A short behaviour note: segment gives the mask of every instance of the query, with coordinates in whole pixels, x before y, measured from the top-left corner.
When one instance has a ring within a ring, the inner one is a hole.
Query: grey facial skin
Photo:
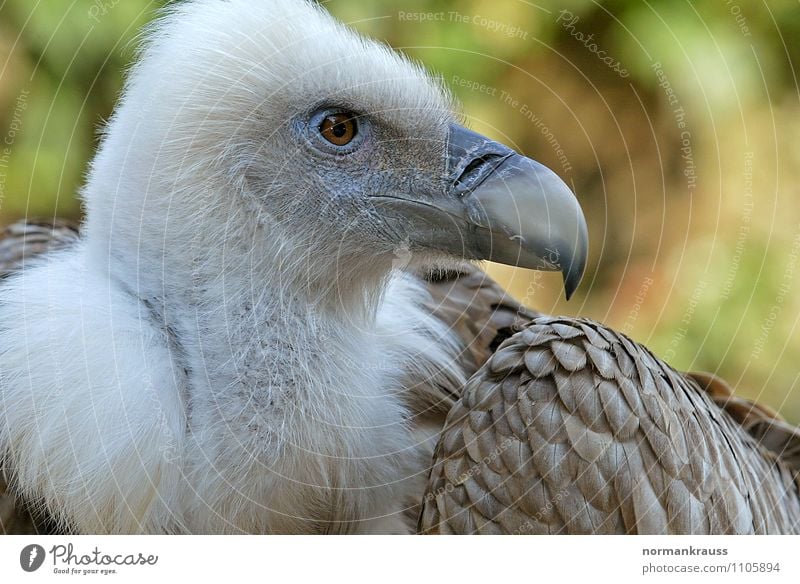
[[[588,232],[585,219],[579,203],[567,185],[553,172],[543,165],[481,135],[454,124],[449,129],[448,147],[447,188],[440,196],[424,200],[398,195],[382,197],[377,201],[386,213],[402,215],[405,225],[410,226],[409,238],[417,244],[467,258],[487,260],[530,269],[562,272],[567,299],[575,291],[584,273],[588,251]]]

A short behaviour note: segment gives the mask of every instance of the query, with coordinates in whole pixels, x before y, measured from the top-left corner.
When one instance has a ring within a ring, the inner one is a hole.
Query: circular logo
[[[45,559],[45,551],[42,546],[35,544],[24,546],[20,554],[20,564],[23,570],[27,572],[33,572],[41,567]]]

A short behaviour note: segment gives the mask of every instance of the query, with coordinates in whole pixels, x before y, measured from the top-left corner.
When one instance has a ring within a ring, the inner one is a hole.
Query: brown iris
[[[329,142],[337,146],[344,146],[350,143],[356,135],[357,129],[356,121],[351,114],[344,112],[330,114],[324,118],[319,129],[323,137]]]

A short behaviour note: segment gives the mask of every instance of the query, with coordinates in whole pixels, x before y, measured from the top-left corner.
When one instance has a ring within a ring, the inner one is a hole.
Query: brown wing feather
[[[417,437],[421,464],[429,466],[438,437],[448,413],[460,396],[464,381],[479,369],[502,342],[537,315],[514,300],[489,276],[473,264],[463,263],[455,269],[416,273],[424,282],[430,297],[425,304],[430,313],[443,322],[460,346],[455,365],[462,374],[457,381],[442,375],[434,385],[427,380],[408,379],[408,387],[425,387],[430,390],[421,395],[417,392],[408,392],[409,405],[413,413],[411,423]],[[420,501],[424,486],[424,477],[419,489],[407,504],[407,517],[411,526],[416,525],[420,509]]]
[[[542,317],[505,342],[468,384],[462,397],[450,413],[439,442],[420,520],[420,531],[429,533],[800,533],[800,501],[795,473],[789,463],[753,438],[738,421],[718,406],[695,380],[677,372],[622,335],[591,321]]]
[[[78,228],[74,223],[62,220],[22,220],[4,227],[0,235],[0,277],[3,277],[23,267],[25,262],[48,251],[65,247],[78,240]]]
[[[763,446],[778,456],[800,478],[800,428],[790,425],[776,412],[767,406],[734,395],[733,390],[726,382],[714,374],[696,372],[687,374],[703,388],[717,405],[723,409]]]
[[[464,342],[458,365],[470,376],[491,358],[491,362],[469,382],[464,395],[451,412],[438,449],[420,525],[425,532],[483,533],[544,532],[575,533],[655,532],[788,532],[798,530],[797,474],[800,469],[800,433],[767,408],[735,397],[721,379],[701,373],[685,378],[658,361],[643,348],[605,328],[585,321],[543,319],[518,333],[522,326],[539,316],[507,295],[488,275],[469,263],[459,269],[422,275],[432,298],[428,308]],[[77,241],[77,228],[69,222],[25,221],[6,227],[0,237],[0,278],[20,268],[30,258]],[[6,492],[6,485],[0,477],[0,533],[39,533],[51,530],[46,521],[38,523]]]
[[[507,293],[487,274],[473,264],[464,263],[458,269],[422,274],[431,297],[428,307],[433,315],[440,319],[461,340],[463,347],[459,361],[462,368],[468,377],[475,373],[486,361],[501,343],[540,314],[523,306]]]

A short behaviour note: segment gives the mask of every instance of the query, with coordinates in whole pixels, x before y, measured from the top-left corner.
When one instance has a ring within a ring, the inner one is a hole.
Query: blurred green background
[[[624,331],[678,368],[711,371],[726,377],[740,394],[771,404],[796,424],[800,421],[800,202],[800,100],[796,64],[800,55],[800,7],[796,0],[609,1],[573,0],[530,2],[519,0],[331,0],[327,8],[351,25],[404,51],[442,77],[463,103],[463,114],[473,128],[509,143],[553,169],[573,186],[590,220],[591,258],[586,279],[571,303],[563,302],[558,277],[491,266],[490,271],[526,303],[544,312],[592,317]],[[0,0],[0,223],[26,216],[81,216],[76,194],[97,141],[98,131],[117,99],[125,70],[133,58],[140,27],[154,17],[162,3],[145,0]]]

